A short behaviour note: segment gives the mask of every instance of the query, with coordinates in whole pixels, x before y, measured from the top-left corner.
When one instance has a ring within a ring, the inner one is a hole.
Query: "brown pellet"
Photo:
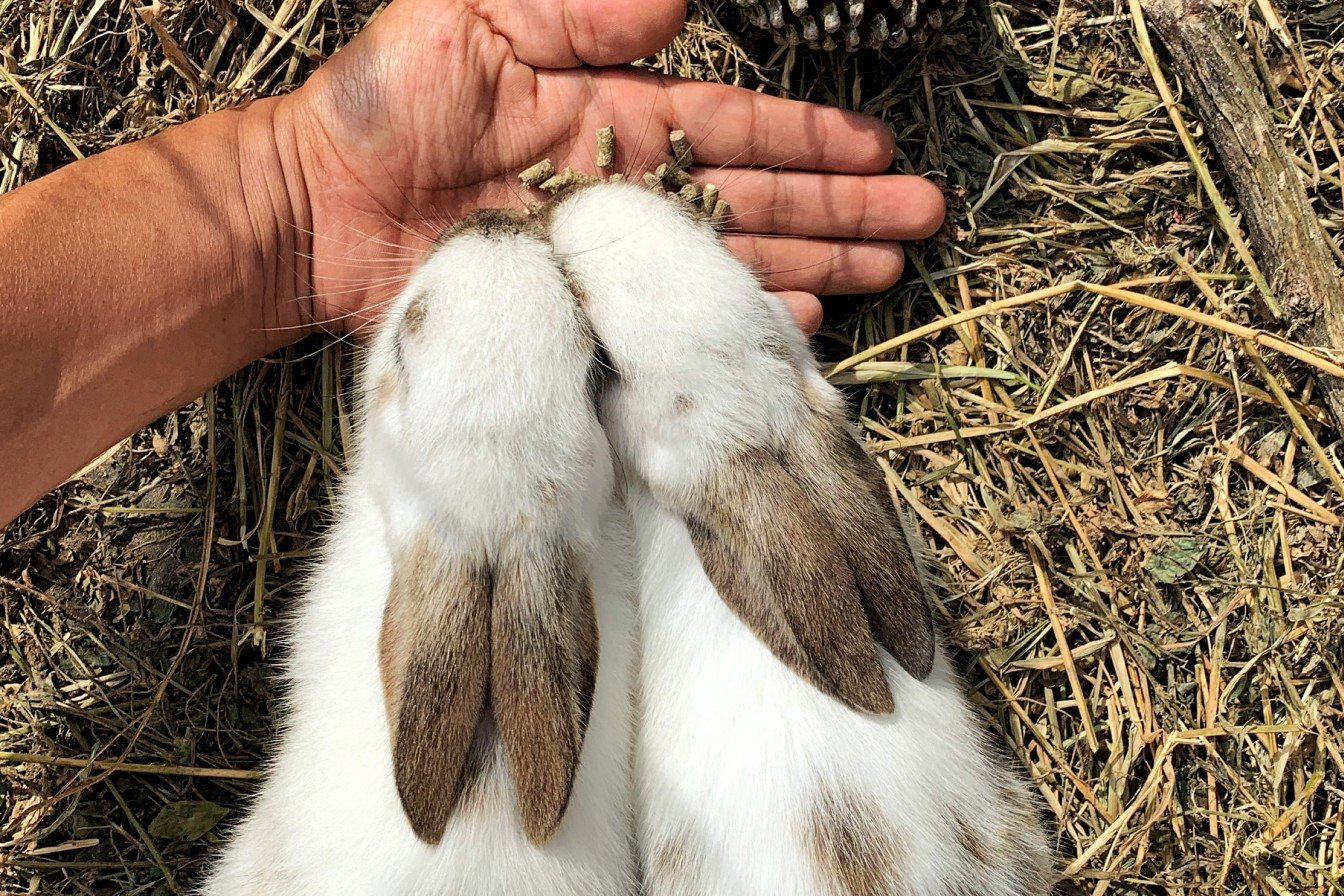
[[[539,187],[545,182],[554,177],[556,173],[553,163],[549,158],[540,161],[529,167],[519,174],[520,182],[529,187]]]
[[[597,149],[596,164],[599,169],[608,169],[614,166],[615,158],[615,126],[609,125],[597,131]]]
[[[689,169],[694,163],[692,151],[684,130],[679,129],[671,131],[669,138],[674,158],[677,167],[683,169]]]

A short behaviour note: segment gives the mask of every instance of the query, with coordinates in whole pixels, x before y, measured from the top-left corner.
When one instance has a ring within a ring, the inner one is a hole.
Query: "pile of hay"
[[[1255,290],[1197,181],[1198,165],[1232,198],[1207,146],[1188,157],[1153,86],[1158,58],[1139,54],[1127,4],[1110,0],[994,0],[977,3],[926,58],[780,50],[729,2],[702,4],[672,48],[646,64],[657,70],[739,84],[883,115],[899,134],[901,169],[939,172],[957,201],[947,240],[911,249],[907,281],[884,297],[832,301],[819,346],[853,388],[864,424],[947,569],[950,589],[939,610],[980,704],[1031,775],[1054,825],[1070,888],[1082,893],[1338,894],[1344,859],[1344,440],[1321,421],[1307,367],[1269,348],[1254,349],[1219,322],[1256,325]],[[0,891],[41,894],[182,892],[251,790],[275,722],[274,636],[323,527],[349,428],[349,346],[313,339],[241,372],[189,407],[158,421],[0,533],[4,652],[0,659]],[[360,0],[152,1],[0,0],[0,187],[9,189],[71,160],[213,109],[290,87],[359,29],[377,4]],[[1256,0],[1245,20],[1246,37],[1329,234],[1342,229],[1339,83],[1344,74],[1340,4],[1315,0]]]

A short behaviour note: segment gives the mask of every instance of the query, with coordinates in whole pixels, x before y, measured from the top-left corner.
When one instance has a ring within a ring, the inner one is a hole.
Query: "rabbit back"
[[[623,508],[613,501],[603,522],[604,548],[593,557],[592,572],[602,642],[591,716],[568,810],[555,835],[543,845],[532,844],[522,832],[499,738],[488,720],[476,730],[467,764],[467,784],[438,845],[422,843],[407,824],[393,777],[389,731],[379,679],[378,627],[392,570],[372,501],[356,487],[348,491],[339,522],[290,630],[285,729],[263,786],[201,892],[203,896],[547,896],[629,896],[634,886],[630,766],[631,688],[635,622],[628,562],[619,547],[630,531]]]
[[[546,242],[522,216],[489,210],[470,216],[450,231],[387,310],[362,358],[358,435],[331,531],[289,631],[284,732],[266,781],[205,891],[211,894],[408,894],[624,894],[633,882],[629,762],[632,623],[629,573],[614,532],[624,531],[609,447],[596,416],[591,389],[593,340]]]
[[[882,667],[894,694],[895,711],[886,715],[858,712],[813,688],[775,660],[770,651],[723,602],[701,568],[684,523],[637,487],[630,488],[640,562],[641,722],[636,754],[642,857],[649,896],[930,896],[943,893],[982,896],[1044,896],[1049,892],[1051,859],[1032,804],[1016,777],[992,750],[944,655],[924,681],[917,680],[883,651]]]

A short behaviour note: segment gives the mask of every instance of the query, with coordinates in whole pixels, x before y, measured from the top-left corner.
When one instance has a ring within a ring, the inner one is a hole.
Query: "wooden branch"
[[[1169,52],[1173,69],[1178,73],[1235,190],[1257,255],[1283,310],[1282,321],[1293,338],[1332,353],[1337,360],[1344,361],[1344,281],[1303,184],[1303,177],[1280,138],[1260,83],[1224,12],[1226,5],[1216,0],[1139,0],[1143,11]],[[1344,432],[1344,379],[1317,372],[1322,397],[1340,432]]]

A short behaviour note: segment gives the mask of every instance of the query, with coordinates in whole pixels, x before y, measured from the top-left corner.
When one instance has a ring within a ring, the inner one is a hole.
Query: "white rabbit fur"
[[[783,309],[698,217],[639,186],[610,184],[579,189],[550,211],[550,236],[615,372],[600,402],[600,414],[627,478],[627,498],[636,531],[641,649],[635,769],[645,892],[655,896],[1044,896],[1051,886],[1051,854],[1026,790],[989,745],[944,656],[912,675],[883,650],[879,660],[896,709],[887,715],[855,711],[817,689],[786,667],[728,605],[707,574],[677,497],[695,491],[728,453],[764,433],[773,445],[788,444],[803,423],[798,392],[834,412],[842,400],[818,373],[804,340]],[[781,367],[781,356],[791,359],[796,376]]]
[[[926,680],[917,681],[885,654],[881,657],[897,706],[891,715],[869,715],[850,709],[805,683],[781,664],[724,604],[702,571],[682,521],[634,486],[630,507],[636,521],[642,636],[640,724],[636,755],[640,837],[649,896],[1044,896],[1049,890],[1050,857],[1030,802],[1017,778],[997,759],[944,656]]]
[[[614,496],[610,449],[593,412],[587,376],[592,342],[545,242],[503,215],[465,222],[437,248],[386,313],[360,374],[364,417],[337,516],[290,633],[283,737],[260,794],[204,886],[205,896],[627,896],[635,887],[630,756],[634,613],[626,550],[628,515]],[[399,545],[429,530],[445,550],[488,554],[527,527],[566,532],[588,557],[601,643],[591,715],[564,819],[547,843],[535,845],[525,836],[497,735],[484,723],[472,743],[478,778],[465,792],[437,845],[416,838],[398,797],[380,669],[379,636]]]

